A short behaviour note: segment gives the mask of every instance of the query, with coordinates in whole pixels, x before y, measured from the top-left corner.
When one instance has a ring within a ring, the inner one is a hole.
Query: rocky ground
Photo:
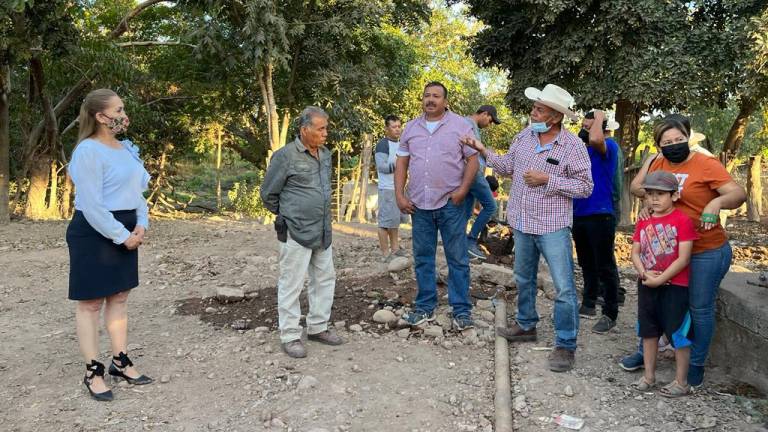
[[[348,343],[338,348],[309,343],[308,359],[291,360],[280,352],[276,329],[275,292],[277,247],[272,231],[255,223],[214,218],[154,222],[149,242],[141,250],[141,286],[130,296],[130,353],[136,364],[159,382],[142,388],[118,384],[114,403],[90,401],[81,383],[83,367],[75,339],[73,304],[66,299],[68,258],[64,238],[65,222],[36,223],[18,222],[0,229],[0,338],[0,379],[0,431],[116,430],[227,431],[492,431],[493,417],[493,301],[476,299],[477,328],[460,334],[450,330],[448,309],[441,307],[436,324],[420,329],[400,329],[395,320],[413,300],[415,285],[410,267],[390,274],[379,261],[375,239],[337,232],[334,243],[338,282],[332,321]],[[747,386],[732,382],[713,369],[711,385],[691,398],[669,401],[652,394],[635,394],[627,386],[639,376],[621,371],[615,362],[634,347],[635,296],[630,292],[616,330],[602,337],[589,332],[592,322],[582,321],[576,369],[566,374],[553,374],[545,366],[551,339],[551,291],[545,274],[541,283],[539,342],[511,347],[515,426],[519,430],[557,430],[552,418],[562,413],[585,419],[584,430],[758,430],[768,414],[768,403]],[[473,294],[479,298],[504,296],[513,315],[516,294],[511,280],[510,257],[492,257],[497,266],[473,267]],[[672,362],[664,362],[659,375],[662,382],[671,379]],[[744,259],[740,264],[759,270],[760,264]],[[102,361],[108,360],[108,343],[104,337]]]

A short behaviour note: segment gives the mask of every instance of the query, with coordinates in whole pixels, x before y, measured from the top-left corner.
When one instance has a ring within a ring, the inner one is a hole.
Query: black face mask
[[[673,163],[680,163],[686,160],[690,153],[690,151],[687,140],[686,142],[672,144],[662,147],[661,148],[662,155],[668,160]]]
[[[578,136],[586,145],[589,141],[589,131],[585,129],[582,128],[579,132],[578,135]]]

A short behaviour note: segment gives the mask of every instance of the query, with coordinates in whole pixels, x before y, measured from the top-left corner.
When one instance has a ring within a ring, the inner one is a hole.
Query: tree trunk
[[[64,182],[62,186],[62,195],[60,211],[61,217],[65,219],[69,219],[71,217],[73,210],[72,200],[73,196],[72,194],[74,189],[73,184],[71,178],[65,170],[63,178],[64,178]]]
[[[357,213],[357,218],[358,222],[363,223],[367,221],[367,195],[368,181],[370,169],[370,163],[372,147],[372,139],[370,134],[365,134],[363,138],[364,141],[363,146],[361,159],[360,178],[360,195]]]
[[[48,196],[47,210],[48,216],[59,215],[58,196],[58,162],[53,158],[50,164],[50,190]]]
[[[173,145],[169,143],[166,143],[161,154],[156,178],[151,193],[147,199],[150,209],[154,209],[160,197],[160,190],[165,180],[167,161],[167,153],[173,149]]]
[[[747,186],[748,193],[747,208],[747,214],[748,220],[759,222],[762,211],[762,203],[763,197],[761,179],[761,155],[756,155],[749,158]]]
[[[25,208],[25,216],[34,220],[41,219],[45,219],[47,215],[47,207],[46,202],[47,192],[50,174],[50,157],[47,155],[41,155],[31,162],[29,176],[29,186]]]
[[[623,99],[616,101],[616,120],[620,123],[620,127],[616,132],[616,137],[625,157],[625,166],[631,166],[633,161],[634,151],[640,141],[638,140],[640,127],[639,121],[642,113],[639,104]]]
[[[639,104],[630,101],[625,99],[621,99],[616,102],[616,120],[620,123],[620,127],[616,132],[616,139],[621,148],[624,158],[625,171],[620,205],[622,210],[621,214],[620,225],[626,225],[631,224],[634,220],[635,216],[636,200],[629,190],[629,185],[637,171],[633,168],[636,154],[636,150],[639,143],[640,119],[642,112]]]
[[[270,59],[265,66],[265,80],[267,95],[269,103],[269,109],[268,116],[269,120],[270,134],[272,138],[271,146],[272,152],[274,152],[281,148],[280,131],[279,116],[277,110],[277,106],[273,86],[273,65]]]
[[[10,158],[9,154],[10,140],[10,118],[9,114],[10,98],[11,89],[10,84],[10,65],[0,65],[0,225],[8,224],[10,220],[9,199],[10,169]]]
[[[722,151],[727,159],[735,158],[738,153],[744,138],[750,117],[757,107],[759,103],[765,96],[765,91],[752,98],[748,97],[742,97],[740,102],[739,111],[731,127],[723,145]]]
[[[284,110],[283,122],[282,127],[280,133],[280,146],[281,148],[286,145],[287,141],[288,133],[290,126],[290,114],[288,109]]]
[[[217,130],[217,138],[216,161],[216,188],[217,210],[221,211],[222,206],[221,187],[221,168],[222,146],[222,129],[219,127]]]

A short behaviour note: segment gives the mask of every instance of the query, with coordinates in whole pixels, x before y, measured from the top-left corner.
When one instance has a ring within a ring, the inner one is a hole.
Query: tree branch
[[[124,33],[129,29],[128,22],[147,8],[156,4],[166,1],[171,1],[169,0],[147,0],[137,5],[137,6],[127,14],[126,14],[120,22],[110,34],[110,37],[114,39],[118,37]]]
[[[193,44],[185,43],[178,41],[134,41],[130,42],[126,42],[116,43],[115,45],[119,47],[132,47],[136,46],[140,47],[145,46],[187,46],[193,48],[197,48],[198,46]]]
[[[198,96],[171,96],[167,97],[161,97],[150,101],[144,104],[144,106],[149,106],[156,103],[169,100],[178,100],[195,99],[200,97]]]

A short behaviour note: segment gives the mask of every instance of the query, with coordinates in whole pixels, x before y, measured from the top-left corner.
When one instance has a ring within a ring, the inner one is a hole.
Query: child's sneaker
[[[643,354],[637,352],[633,354],[623,358],[619,363],[621,368],[627,371],[635,371],[644,368]]]
[[[432,321],[435,319],[434,312],[430,313],[420,310],[416,309],[405,313],[402,317],[408,324],[412,326],[416,326],[424,323]]]

